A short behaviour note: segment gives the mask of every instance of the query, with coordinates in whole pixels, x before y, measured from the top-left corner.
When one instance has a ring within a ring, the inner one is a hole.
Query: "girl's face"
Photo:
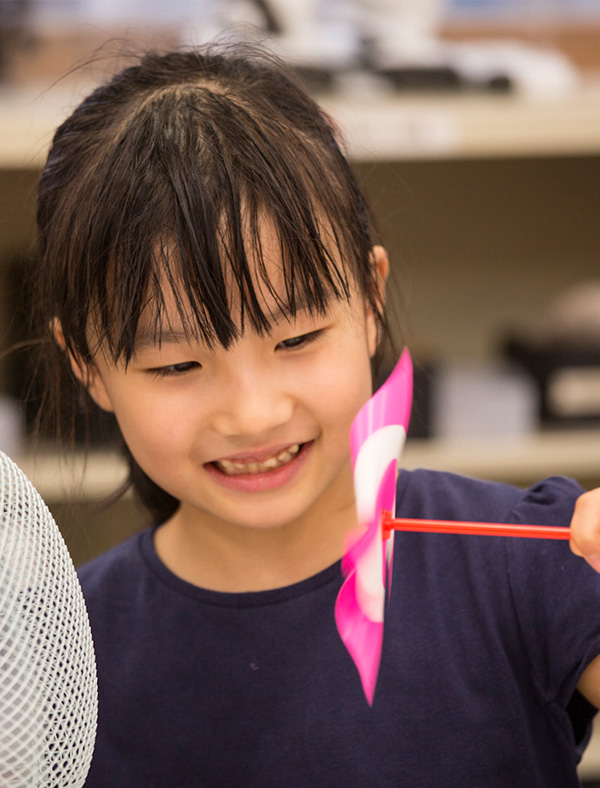
[[[166,316],[160,344],[155,341],[151,314],[141,320],[134,357],[126,368],[98,353],[88,379],[90,393],[102,408],[114,412],[125,440],[139,465],[154,482],[181,502],[177,515],[200,525],[269,530],[345,510],[354,505],[348,436],[353,417],[371,394],[370,358],[376,350],[377,324],[361,295],[355,294],[350,302],[332,299],[326,315],[313,315],[301,308],[293,320],[281,316],[273,322],[272,333],[261,336],[249,329],[228,349],[209,347],[185,336],[172,294],[165,292]],[[382,248],[374,249],[374,261],[385,278],[388,261]],[[280,265],[274,255],[266,261],[275,284]],[[277,306],[267,293],[263,304],[277,315]]]

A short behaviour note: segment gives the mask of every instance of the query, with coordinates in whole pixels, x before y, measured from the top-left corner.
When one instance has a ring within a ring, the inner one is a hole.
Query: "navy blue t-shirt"
[[[143,532],[78,571],[90,615],[97,657],[99,684],[99,729],[87,788],[308,788],[401,787],[412,788],[567,788],[580,785],[575,771],[595,710],[574,690],[583,670],[600,651],[600,577],[582,560],[572,555],[566,541],[405,533],[396,534],[392,592],[387,611],[381,668],[372,709],[364,699],[358,674],[336,631],[333,608],[342,580],[339,563],[306,580],[285,588],[255,593],[218,593],[195,587],[171,574],[154,552],[152,531]],[[580,488],[568,479],[552,478],[524,492],[515,488],[432,471],[401,472],[398,484],[397,512],[400,516],[568,526]]]

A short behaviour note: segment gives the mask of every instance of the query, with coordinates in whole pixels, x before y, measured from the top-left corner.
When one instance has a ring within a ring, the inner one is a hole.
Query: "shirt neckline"
[[[143,531],[140,540],[140,549],[143,559],[153,574],[165,585],[175,592],[208,604],[224,607],[257,607],[283,603],[309,594],[330,583],[337,582],[342,585],[341,559],[310,577],[287,586],[261,591],[237,592],[221,592],[197,586],[177,576],[163,563],[156,552],[154,544],[154,535],[156,527]]]

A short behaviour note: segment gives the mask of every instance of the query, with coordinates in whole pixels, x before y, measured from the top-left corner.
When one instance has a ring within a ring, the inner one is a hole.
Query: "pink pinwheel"
[[[386,589],[390,589],[393,545],[393,532],[384,542],[382,528],[382,512],[394,513],[397,462],[405,442],[412,402],[412,365],[409,352],[405,350],[388,379],[361,409],[355,418],[350,433],[350,439],[359,530],[359,536],[355,535],[343,558],[342,569],[346,577],[337,599],[335,613],[338,631],[358,670],[367,701],[372,704],[381,656]]]
[[[491,523],[394,518],[397,462],[405,442],[412,402],[412,366],[409,352],[405,350],[389,378],[356,415],[351,429],[350,439],[359,530],[351,540],[342,562],[342,569],[346,576],[336,602],[335,614],[338,631],[358,670],[367,702],[372,705],[381,657],[386,596],[391,586],[393,539],[395,530],[435,533],[569,540],[571,528],[517,523]]]

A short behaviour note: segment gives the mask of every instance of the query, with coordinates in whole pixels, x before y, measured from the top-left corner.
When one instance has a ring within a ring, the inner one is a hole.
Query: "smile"
[[[255,459],[248,459],[247,461],[222,459],[214,462],[215,467],[227,476],[236,476],[244,474],[257,474],[275,470],[291,461],[299,452],[302,444],[295,444],[266,459],[259,461]]]

